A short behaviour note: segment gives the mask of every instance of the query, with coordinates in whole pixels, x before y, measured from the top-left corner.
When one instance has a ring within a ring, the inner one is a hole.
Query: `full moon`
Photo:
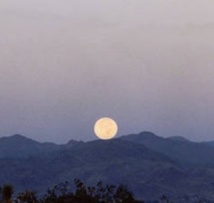
[[[112,119],[107,117],[103,117],[105,118],[102,118],[96,121],[96,122],[94,126],[94,131],[97,137],[104,140],[112,139],[117,133],[118,129],[117,123]]]

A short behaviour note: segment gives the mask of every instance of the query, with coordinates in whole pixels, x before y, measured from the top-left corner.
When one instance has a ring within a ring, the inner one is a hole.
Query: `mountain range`
[[[52,143],[41,143],[25,137],[21,135],[16,135],[0,138],[0,185],[8,183],[12,184],[17,192],[29,189],[41,194],[56,184],[64,181],[68,181],[72,182],[75,178],[79,178],[89,185],[95,184],[99,181],[110,184],[123,184],[127,185],[137,198],[146,200],[150,202],[159,199],[163,194],[176,202],[196,202],[200,200],[206,202],[214,202],[214,147],[213,142],[203,142],[199,143],[193,142],[182,137],[175,137],[163,138],[158,136],[151,132],[140,132],[142,133],[128,135],[106,141],[98,140],[86,142],[71,140],[66,144],[60,145]]]

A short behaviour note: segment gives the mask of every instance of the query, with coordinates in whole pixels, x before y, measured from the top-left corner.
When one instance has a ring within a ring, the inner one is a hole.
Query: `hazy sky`
[[[110,116],[118,122],[120,135],[131,133],[136,133],[147,130],[165,137],[177,135],[183,136],[193,140],[214,140],[214,0],[208,0],[47,0],[0,0],[0,127],[0,136],[6,136],[18,133],[40,141],[51,141],[59,143],[64,143],[71,139],[84,140],[96,139],[93,133],[93,124],[99,117]]]

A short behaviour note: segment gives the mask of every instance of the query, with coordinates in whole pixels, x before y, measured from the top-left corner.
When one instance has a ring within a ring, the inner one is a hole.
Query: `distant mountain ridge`
[[[210,165],[214,166],[214,160],[212,155],[214,154],[214,147],[209,144],[213,142],[202,143],[198,143],[190,141],[187,140],[182,138],[176,139],[172,137],[173,138],[163,138],[156,135],[150,132],[142,132],[139,134],[123,136],[119,139],[127,140],[128,141],[135,142],[139,144],[143,144],[149,148],[158,152],[164,154],[181,163],[191,164],[195,164],[204,165],[202,164]]]
[[[37,154],[45,152],[45,153],[57,150],[60,146],[56,144],[50,143],[40,143],[36,141],[26,137],[19,134],[16,134],[9,137],[1,137],[0,140],[0,158],[29,158],[29,157],[37,155]]]
[[[129,135],[106,141],[98,140],[87,142],[80,142],[73,140],[63,145],[59,145],[51,143],[41,143],[20,135],[0,138],[0,184],[9,183],[13,184],[16,190],[21,190],[30,189],[41,192],[57,183],[64,181],[73,181],[74,178],[80,178],[88,184],[93,184],[100,180],[106,183],[111,183],[115,184],[122,183],[127,184],[137,197],[148,200],[158,199],[163,194],[167,195],[177,202],[194,202],[196,196],[214,202],[213,186],[214,178],[214,162],[212,159],[214,155],[214,147],[207,143],[196,143],[180,138],[162,138],[150,132],[140,132],[142,133]]]

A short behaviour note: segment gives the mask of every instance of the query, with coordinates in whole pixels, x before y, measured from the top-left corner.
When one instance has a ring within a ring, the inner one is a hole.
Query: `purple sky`
[[[93,126],[96,120],[103,116],[108,116],[113,118],[117,121],[119,128],[118,136],[130,133],[137,133],[144,130],[151,131],[163,137],[178,135],[194,140],[214,140],[214,21],[214,0],[159,0],[63,0],[1,0],[0,7],[0,136],[6,136],[18,133],[37,140],[64,143],[71,139],[84,140],[96,139],[93,133]]]

